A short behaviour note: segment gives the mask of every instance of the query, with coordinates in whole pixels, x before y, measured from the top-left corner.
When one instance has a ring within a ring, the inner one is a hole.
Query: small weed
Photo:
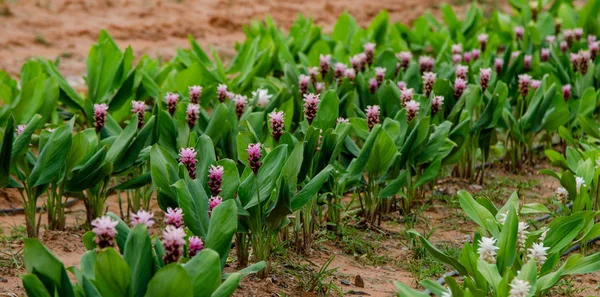
[[[557,284],[551,289],[550,295],[564,296],[568,297],[575,296],[579,296],[582,291],[585,290],[585,287],[576,286],[576,280],[572,277],[566,277],[560,280],[559,280]]]
[[[37,32],[35,34],[35,42],[46,46],[50,46],[51,44],[41,33]]]

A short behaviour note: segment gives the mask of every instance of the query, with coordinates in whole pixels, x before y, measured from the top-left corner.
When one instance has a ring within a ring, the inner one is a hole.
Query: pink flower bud
[[[564,100],[567,101],[570,99],[571,95],[571,85],[567,84],[568,85],[563,85],[562,90]]]
[[[182,209],[178,208],[173,209],[169,207],[168,209],[167,207],[167,211],[165,214],[165,224],[168,225],[174,226],[176,228],[182,227],[183,225],[183,216]]]
[[[217,99],[222,103],[229,97],[228,94],[228,89],[227,85],[223,84],[219,84],[217,88]]]
[[[24,131],[26,127],[26,125],[18,125],[15,132],[17,137],[21,135]]]
[[[412,100],[407,103],[405,108],[406,110],[406,114],[407,122],[409,122],[418,115],[419,110],[420,106],[420,103],[413,100]]]
[[[479,59],[481,52],[481,50],[477,49],[473,49],[471,52],[471,54],[473,58],[473,60],[475,60]]]
[[[193,85],[195,86],[190,86],[188,87],[189,91],[189,94],[190,102],[194,104],[198,104],[201,95],[202,89],[202,87],[197,85]]]
[[[370,78],[368,82],[369,86],[369,90],[371,94],[374,94],[377,90],[379,85],[376,78]]]
[[[316,92],[320,94],[324,90],[325,86],[326,85],[322,82],[317,82],[315,86],[315,88]]]
[[[401,106],[404,107],[405,107],[408,102],[412,100],[413,100],[414,90],[413,88],[406,89],[406,88],[403,90],[401,90]]]
[[[553,35],[548,35],[550,36],[546,36],[546,41],[549,45],[550,47],[554,46],[556,41],[556,37]]]
[[[383,83],[385,76],[386,72],[386,68],[381,67],[376,67],[375,70],[376,79],[379,86],[380,85]]]
[[[451,51],[453,55],[458,55],[462,54],[463,50],[463,48],[461,44],[453,44],[451,47]]]
[[[307,94],[310,82],[310,77],[302,74],[302,75],[299,76],[299,89],[301,94]]]
[[[255,144],[249,144],[247,149],[249,166],[252,170],[254,174],[258,174],[257,173],[259,169],[261,165],[262,167],[262,162],[260,162],[261,154],[261,146],[260,142]]]
[[[366,63],[371,66],[374,60],[374,55],[376,44],[372,43],[365,43],[363,46],[364,53],[366,56]]]
[[[530,55],[525,55],[524,58],[524,67],[525,71],[527,71],[531,70],[532,58],[532,56]]]
[[[96,132],[100,132],[106,123],[107,117],[108,106],[106,104],[102,103],[103,104],[94,104],[94,117],[93,115],[94,122],[94,126],[96,130]],[[20,135],[20,133],[17,134]]]
[[[359,55],[355,55],[350,58],[350,64],[351,64],[353,69],[357,72],[361,71],[362,67],[361,65],[362,65],[361,57]]]
[[[356,72],[355,69],[351,68],[347,69],[346,69],[345,73],[345,77],[349,79],[350,81],[354,81],[356,76]]]
[[[487,89],[491,76],[491,68],[480,68],[480,85],[483,91],[484,91]]]
[[[423,87],[425,96],[428,97],[431,93],[433,89],[433,86],[435,82],[436,78],[436,74],[432,72],[427,72],[422,75],[423,83]]]
[[[462,65],[457,65],[456,67],[455,76],[459,78],[461,78],[466,81],[467,80],[468,66]]]
[[[503,67],[504,61],[502,58],[497,58],[494,60],[494,64],[495,70],[497,73],[501,73]]]
[[[188,258],[192,258],[196,255],[201,251],[203,250],[204,246],[203,240],[196,236],[191,236],[189,239]]]
[[[454,54],[456,55],[452,55],[452,60],[453,64],[457,64],[461,62],[462,60],[462,55],[458,54]]]
[[[163,259],[166,265],[167,264],[178,262],[181,257],[183,253],[183,247],[185,244],[185,233],[183,228],[177,228],[168,224],[163,232],[163,247],[165,254]]]
[[[514,31],[516,40],[522,40],[524,35],[524,28],[520,26],[516,27],[515,26]]]
[[[314,84],[316,83],[318,78],[319,72],[319,67],[313,66],[315,67],[310,67],[308,68],[308,72],[310,79],[310,81]],[[320,58],[323,57],[321,54]]]
[[[271,133],[271,134],[277,143],[283,134],[284,122],[284,112],[282,111],[274,111],[269,114],[270,119],[269,120],[272,132]]]
[[[367,122],[370,132],[376,124],[380,123],[380,114],[379,116],[380,111],[380,107],[378,105],[375,105],[371,106],[367,106],[366,112]]]
[[[218,166],[211,165],[208,171],[209,175],[208,174],[209,179],[208,184],[210,189],[213,196],[218,196],[222,190],[221,190],[223,174],[224,174],[224,170],[223,166],[218,165]]]
[[[582,28],[575,28],[573,31],[574,36],[577,41],[580,41],[583,36],[583,32],[584,33]]]
[[[144,117],[145,107],[145,103],[142,101],[134,101],[136,100],[132,101],[132,113],[137,114],[138,118],[138,128],[139,128],[143,127],[144,123]]]
[[[93,220],[91,224],[93,227],[92,231],[95,235],[95,242],[99,250],[104,249],[110,247],[114,247],[114,240],[117,233],[116,226],[118,225],[118,221],[114,220],[108,216],[103,216]]]
[[[312,124],[313,119],[315,118],[318,110],[318,105],[320,101],[319,96],[319,94],[305,94],[304,97],[304,111],[305,117],[309,124],[309,125]]]
[[[540,60],[543,62],[548,62],[550,57],[550,49],[546,48],[542,48],[541,51],[540,56]]]
[[[404,51],[396,54],[396,58],[400,61],[400,65],[402,69],[406,70],[409,66],[410,62],[412,58],[413,57],[411,52],[407,51]]]
[[[580,55],[575,53],[570,53],[570,61],[573,68],[574,73],[575,72],[579,71],[580,57]]]
[[[488,35],[483,33],[478,35],[478,39],[480,46],[481,51],[485,52],[487,46],[488,40]]]
[[[219,196],[212,196],[209,200],[209,215],[211,214],[214,209],[222,203],[222,198]]]
[[[471,52],[465,52],[463,55],[463,61],[466,63],[470,63],[472,59],[472,55]]]
[[[442,96],[435,96],[432,101],[431,106],[431,111],[432,115],[434,115],[438,113],[441,109],[443,105],[444,99],[444,97]],[[407,109],[408,111],[408,108]]]
[[[350,123],[349,119],[340,117],[337,120],[337,124],[348,124]]]
[[[149,228],[150,228],[154,225],[153,214],[144,210],[140,209],[137,213],[131,213],[130,216],[130,223],[132,227],[134,227],[138,224],[144,224]]]
[[[584,75],[587,73],[589,63],[591,59],[591,57],[590,52],[584,50],[580,52],[579,57],[579,69],[583,76]]]
[[[407,86],[406,82],[402,81],[398,81],[397,84],[398,89],[401,91],[405,90],[407,87]]]
[[[324,79],[325,77],[329,71],[331,62],[331,55],[320,55],[320,69],[321,75]]]
[[[566,53],[567,52],[569,47],[567,42],[565,41],[561,41],[560,44],[560,49],[562,53]]]
[[[433,70],[434,64],[434,60],[432,57],[428,56],[423,56],[419,57],[419,59],[420,73],[430,72]]]
[[[587,38],[588,46],[590,45],[596,41],[596,36],[591,34],[588,34]]]
[[[532,79],[530,85],[533,90],[537,90],[539,87],[541,83],[541,81],[539,80]]]
[[[571,47],[575,40],[575,33],[574,31],[569,29],[565,29],[563,32],[563,36],[569,48]]]
[[[190,129],[193,129],[199,117],[199,111],[200,107],[196,104],[191,103],[187,105],[186,114],[186,122],[187,122]]]
[[[589,45],[590,59],[593,61],[595,61],[600,49],[600,43],[598,42],[593,42],[590,44]]]
[[[519,90],[523,98],[524,98],[527,96],[528,92],[531,82],[531,76],[530,76],[526,74],[522,74],[518,76],[518,84]]]
[[[179,95],[175,93],[168,92],[165,97],[165,98],[167,105],[168,112],[172,115],[174,114],[176,110],[176,106],[179,99]]]
[[[467,84],[468,83],[464,80],[460,78],[456,78],[455,80],[454,87],[454,94],[456,98],[460,98],[466,88]]]
[[[345,64],[339,62],[334,65],[334,78],[340,80],[338,79],[342,79],[345,73],[347,68]]]
[[[247,97],[245,96],[240,95],[236,95],[233,100],[234,100],[235,104],[237,118],[240,119],[243,114],[244,113],[247,101]]]
[[[188,147],[190,148],[181,148],[180,151],[179,155],[180,159],[180,163],[184,165],[185,169],[186,168],[191,179],[195,179],[196,177],[196,166],[197,162],[196,157],[197,153],[193,147]]]

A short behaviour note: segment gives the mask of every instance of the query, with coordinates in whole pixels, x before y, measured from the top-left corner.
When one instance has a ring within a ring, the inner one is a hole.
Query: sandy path
[[[85,74],[85,58],[90,47],[95,41],[100,30],[105,28],[122,48],[131,45],[137,58],[146,53],[152,57],[172,58],[177,47],[188,47],[187,35],[192,34],[205,49],[212,45],[225,56],[234,54],[233,45],[244,38],[242,26],[254,19],[260,20],[271,14],[276,23],[287,29],[299,13],[310,16],[327,31],[331,30],[338,16],[346,10],[353,14],[361,25],[367,25],[382,8],[389,11],[391,20],[409,23],[428,9],[437,14],[437,4],[443,2],[438,0],[388,0],[372,1],[350,0],[308,0],[302,1],[280,0],[204,0],[194,1],[156,0],[21,0],[7,3],[8,15],[0,17],[0,69],[17,76],[21,66],[28,58],[40,56],[53,60],[60,57],[60,70],[66,77]]]

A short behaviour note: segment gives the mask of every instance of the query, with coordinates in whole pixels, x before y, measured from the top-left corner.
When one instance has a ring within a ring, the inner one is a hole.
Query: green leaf
[[[57,129],[53,132],[48,141],[40,153],[37,161],[29,177],[28,182],[33,187],[46,184],[48,183],[57,177],[59,172],[66,164],[66,160],[72,140],[72,125],[66,125]]]
[[[100,293],[104,296],[119,296],[128,297],[132,296],[132,273],[126,261],[112,248],[108,248],[99,252],[97,256],[95,268],[95,279],[93,282]]]
[[[489,232],[497,239],[500,233],[495,218],[488,209],[476,202],[468,192],[462,190],[458,192],[459,200],[461,207],[466,214],[474,221],[479,225],[484,228]]]
[[[37,239],[32,239],[28,238],[24,240],[24,248],[23,259],[25,267],[28,273],[33,274],[43,281],[45,287],[48,292],[55,292],[60,296],[71,297],[75,297],[71,284],[66,273],[64,265]]]
[[[212,297],[230,297],[237,288],[239,284],[241,277],[241,275],[237,273],[233,273],[227,278],[211,296]]]
[[[2,144],[0,144],[0,188],[7,186],[10,182],[10,174],[11,158],[13,146],[14,130],[14,117],[10,116],[4,130],[4,134],[2,140]]]
[[[338,117],[339,103],[339,99],[335,90],[328,90],[321,98],[318,108],[319,111],[316,116],[312,124],[315,127],[321,129],[325,131],[329,128],[333,128],[335,125]]]
[[[499,273],[504,274],[507,268],[511,267],[516,258],[517,247],[518,225],[519,224],[518,219],[515,208],[510,207],[508,210],[507,217],[499,236],[497,246],[499,247],[498,254],[497,265],[499,268]]]
[[[321,171],[306,184],[291,201],[291,207],[292,211],[296,211],[300,209],[316,195],[323,185],[329,178],[331,171],[335,168],[331,165],[329,165]]]
[[[421,236],[418,237],[425,248],[431,255],[439,260],[452,266],[462,275],[468,275],[468,273],[464,266],[457,260],[447,255],[438,249],[431,243],[427,240]]]
[[[145,224],[138,224],[129,232],[126,243],[123,257],[131,270],[132,278],[133,297],[142,297],[145,295],[148,284],[152,277],[153,267],[152,259],[153,259],[151,239],[149,237],[147,228]]]
[[[24,274],[19,277],[22,279],[23,285],[28,296],[35,297],[52,297],[48,291],[47,291],[42,282],[36,275],[32,274]]]
[[[188,182],[187,185],[184,180],[180,180],[172,186],[176,189],[179,206],[183,212],[184,223],[194,235],[204,238],[206,234],[209,225],[208,208],[208,197],[204,189],[200,180],[196,179]]]
[[[194,287],[190,278],[182,266],[178,263],[172,263],[159,270],[154,276],[148,285],[148,289],[145,297],[163,297],[167,296],[188,297],[193,297]],[[114,296],[122,296],[120,295],[111,295]]]
[[[394,142],[386,131],[382,129],[378,134],[369,158],[365,168],[368,173],[373,175],[377,177],[382,175],[388,168],[394,158],[398,153]]]
[[[420,291],[417,291],[402,283],[398,282],[394,282],[395,286],[398,291],[398,296],[407,297],[430,297],[428,296],[430,295]]]
[[[212,293],[216,290],[221,283],[221,279],[220,258],[218,253],[210,249],[204,249],[183,266],[190,278],[194,289],[194,297],[210,297]]]
[[[212,211],[210,222],[205,241],[205,248],[213,249],[215,251],[221,256],[221,267],[224,266],[230,251],[232,239],[234,234],[237,230],[237,207],[234,200],[229,200],[223,202]]]

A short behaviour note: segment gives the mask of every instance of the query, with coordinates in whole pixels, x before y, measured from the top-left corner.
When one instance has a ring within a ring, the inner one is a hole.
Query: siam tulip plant
[[[515,192],[502,208],[498,209],[485,198],[473,199],[466,191],[460,191],[459,196],[461,206],[470,219],[477,223],[480,228],[476,232],[472,243],[465,243],[459,258],[455,259],[442,252],[426,239],[413,231],[419,238],[424,247],[432,256],[456,269],[463,280],[461,284],[451,276],[445,277],[446,288],[436,282],[428,281],[420,282],[424,287],[438,296],[458,296],[470,294],[474,296],[546,296],[562,277],[570,275],[591,273],[600,270],[600,252],[589,255],[571,254],[563,261],[560,257],[586,234],[594,224],[594,213],[584,213],[555,219],[547,226],[535,230],[522,221],[519,214],[526,214],[540,212],[549,212],[542,204],[522,204]],[[400,296],[422,296],[427,294],[413,290],[404,284],[395,282]]]

